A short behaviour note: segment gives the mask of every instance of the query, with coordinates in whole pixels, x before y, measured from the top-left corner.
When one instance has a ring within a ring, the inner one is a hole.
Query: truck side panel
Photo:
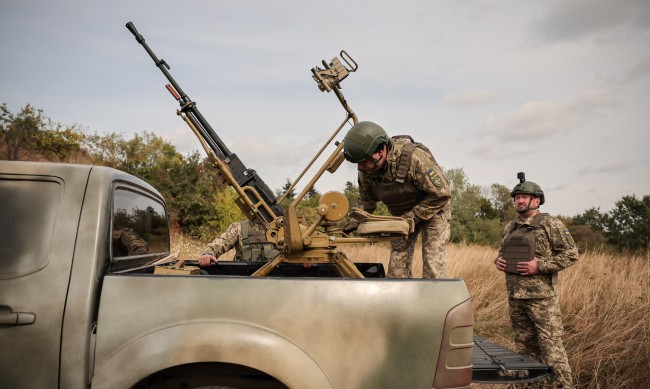
[[[452,308],[469,299],[463,280],[382,280],[250,278],[206,276],[109,275],[105,277],[98,320],[94,383],[101,387],[128,386],[160,370],[177,365],[201,362],[225,362],[249,366],[271,375],[291,387],[304,387],[304,382],[309,382],[311,387],[357,388],[432,387],[445,318]],[[250,335],[247,342],[240,339],[242,334]]]

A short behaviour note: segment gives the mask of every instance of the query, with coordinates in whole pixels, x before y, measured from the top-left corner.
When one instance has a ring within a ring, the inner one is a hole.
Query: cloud
[[[459,108],[464,108],[494,102],[500,100],[500,94],[493,90],[475,90],[460,94],[448,94],[443,99],[446,103]]]
[[[631,164],[623,161],[614,161],[604,165],[600,166],[595,169],[599,173],[620,173],[628,171],[632,167]]]
[[[616,106],[617,89],[600,89],[586,92],[581,97],[570,103],[564,103],[554,100],[543,100],[526,102],[517,110],[498,115],[494,114],[487,117],[484,130],[481,136],[493,137],[501,142],[530,144],[546,138],[550,138],[558,134],[573,130],[589,122],[591,115],[601,109]]]
[[[569,184],[560,184],[552,187],[548,187],[547,190],[547,191],[552,192],[559,191],[563,191],[568,189],[572,186]]]
[[[535,152],[535,147],[532,145],[528,145],[524,147],[516,147],[513,145],[509,145],[501,143],[488,144],[483,143],[478,147],[472,149],[472,154],[484,159],[494,161],[500,161],[515,157],[516,156],[524,154],[531,154]]]
[[[621,28],[626,29],[647,29],[650,25],[650,3],[646,0],[620,0],[616,1],[606,0],[555,0],[546,14],[534,22],[531,27],[532,31],[542,40],[551,42],[555,41],[576,40]]]
[[[504,142],[511,142],[532,143],[584,124],[587,119],[578,111],[572,110],[570,106],[551,100],[543,100],[539,101],[531,101],[524,104],[520,109],[500,115],[489,115],[485,122],[485,135],[491,135]]]
[[[580,168],[576,174],[578,176],[585,176],[589,174],[593,171],[593,167],[589,166],[581,168]]]
[[[603,173],[607,174],[614,173],[621,173],[629,171],[634,166],[630,163],[625,161],[612,161],[602,165],[598,166],[587,166],[580,169],[576,174],[578,176],[585,176],[589,175],[593,173]]]
[[[650,75],[650,57],[649,57],[637,63],[628,70],[621,81],[622,84],[626,84],[631,83],[637,80]]]
[[[601,88],[587,91],[583,95],[570,105],[570,108],[585,114],[591,114],[603,108],[610,108],[616,106],[619,93],[618,88]]]

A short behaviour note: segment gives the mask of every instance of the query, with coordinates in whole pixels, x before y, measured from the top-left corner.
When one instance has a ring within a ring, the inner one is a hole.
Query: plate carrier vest
[[[534,230],[537,229],[544,218],[550,215],[547,213],[538,213],[533,219],[530,225],[523,224],[518,228],[515,226],[506,238],[504,242],[502,257],[507,263],[505,272],[518,274],[516,267],[518,262],[527,262],[533,259],[535,255],[535,235]]]
[[[266,240],[266,235],[256,230],[249,220],[241,222],[242,234],[241,240],[242,246],[241,251],[236,249],[235,260],[240,261],[269,261],[275,258],[279,253],[274,244]]]
[[[401,216],[412,209],[416,205],[425,197],[425,193],[418,189],[415,185],[410,182],[405,180],[407,176],[411,162],[412,156],[416,148],[419,147],[429,153],[431,152],[423,145],[414,141],[409,135],[401,135],[399,136],[394,136],[393,139],[405,138],[410,140],[410,143],[406,143],[402,148],[398,163],[395,180],[387,183],[380,182],[379,180],[372,180],[373,190],[378,199],[385,204],[393,216]]]

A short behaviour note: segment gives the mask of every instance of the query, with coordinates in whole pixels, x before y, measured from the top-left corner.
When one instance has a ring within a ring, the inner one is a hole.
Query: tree
[[[59,162],[80,162],[73,160],[74,156],[78,153],[84,156],[81,147],[85,139],[85,135],[77,130],[77,124],[66,128],[61,124],[48,121],[48,129],[38,132],[35,140],[35,144],[33,152],[43,158]]]
[[[216,169],[207,159],[202,160],[197,151],[185,157],[177,152],[174,146],[155,134],[144,132],[126,140],[124,135],[113,133],[102,136],[96,134],[88,137],[86,145],[89,155],[93,158],[93,162],[125,171],[146,181],[159,190],[166,200],[172,230],[180,230],[187,234],[195,237],[210,238],[222,229],[224,224],[230,221],[232,212],[220,215],[225,208],[220,209],[215,202],[220,199],[227,202],[226,207],[234,206],[227,195],[216,196],[224,190],[220,185]],[[237,218],[244,218],[240,213]]]
[[[319,198],[321,194],[319,192],[315,187],[315,185],[308,190],[305,196],[306,199],[310,199]]]
[[[595,231],[587,225],[579,224],[581,225],[572,225],[570,228],[571,234],[577,245],[582,251],[589,249],[597,248],[601,248],[606,244],[607,239],[602,232]]]
[[[600,208],[595,208],[593,207],[578,215],[573,218],[572,223],[574,225],[583,225],[589,227],[593,231],[601,232],[601,233],[605,231],[609,222],[608,219],[608,214],[600,214]]]
[[[470,184],[467,176],[462,168],[454,168],[444,172],[450,184],[452,208],[451,235],[451,241],[456,242],[464,242],[462,241],[474,242],[477,235],[473,225],[477,218],[481,217],[481,209],[482,201],[481,190],[479,186]],[[483,205],[487,204],[483,201]]]
[[[17,115],[14,115],[8,110],[6,102],[0,106],[0,132],[5,148],[5,159],[10,160],[19,160],[23,152],[34,148],[34,141],[36,138],[36,134],[44,126],[45,120],[41,109],[36,109],[28,103]]]
[[[282,187],[282,191],[278,193],[278,197],[286,193],[287,193],[282,205],[284,206],[288,206],[295,198],[297,194],[295,190],[295,188],[291,188],[291,187],[292,183],[289,178],[287,178],[285,183]],[[290,191],[289,188],[290,188],[292,189]]]
[[[212,204],[215,210],[216,217],[209,221],[208,224],[212,229],[212,231],[225,231],[230,224],[247,219],[243,213],[235,203],[235,199],[239,196],[232,187],[228,187],[214,194]],[[204,231],[204,235],[208,235],[207,231]]]
[[[79,130],[77,125],[67,127],[53,121],[43,115],[43,110],[35,108],[29,104],[22,108],[18,114],[12,114],[5,103],[0,106],[0,139],[3,145],[4,159],[11,160],[19,160],[24,159],[29,160],[68,161],[75,152],[80,152],[85,135]]]
[[[344,190],[343,192],[349,203],[349,207],[351,208],[358,207],[359,196],[359,192],[358,188],[353,182],[349,181],[348,180],[345,184]]]
[[[609,242],[613,244],[621,251],[629,251],[634,252],[643,251],[647,254],[650,250],[650,195],[646,195],[641,199],[637,199],[635,195],[628,195],[616,202],[615,207],[610,213],[607,236]]]
[[[495,183],[490,186],[489,195],[489,200],[498,215],[499,220],[503,223],[513,219],[516,215],[516,210],[512,201],[511,190],[503,185]]]

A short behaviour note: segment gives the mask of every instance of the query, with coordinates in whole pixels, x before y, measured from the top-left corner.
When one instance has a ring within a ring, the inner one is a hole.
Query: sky
[[[0,100],[15,114],[28,103],[42,110],[45,116],[65,125],[78,125],[90,133],[120,132],[130,137],[143,131],[155,133],[176,146],[182,154],[203,150],[191,131],[176,113],[178,105],[164,87],[168,81],[124,25],[131,20],[157,56],[169,63],[171,74],[228,147],[274,190],[295,179],[344,119],[346,113],[333,93],[320,92],[309,71],[346,51],[359,67],[342,82],[342,94],[359,119],[376,122],[391,135],[407,134],[427,146],[444,169],[462,168],[470,183],[487,187],[495,182],[513,188],[520,171],[543,188],[547,202],[541,209],[555,215],[573,216],[593,207],[608,213],[624,195],[650,195],[650,2],[646,0],[585,0],[517,1],[451,0],[272,1],[146,0],[88,1],[0,0]],[[356,166],[346,162],[333,174],[325,173],[315,186],[321,192],[342,191],[346,181],[356,182]],[[306,184],[334,148],[331,144],[302,181]],[[349,124],[334,138],[341,141]]]

